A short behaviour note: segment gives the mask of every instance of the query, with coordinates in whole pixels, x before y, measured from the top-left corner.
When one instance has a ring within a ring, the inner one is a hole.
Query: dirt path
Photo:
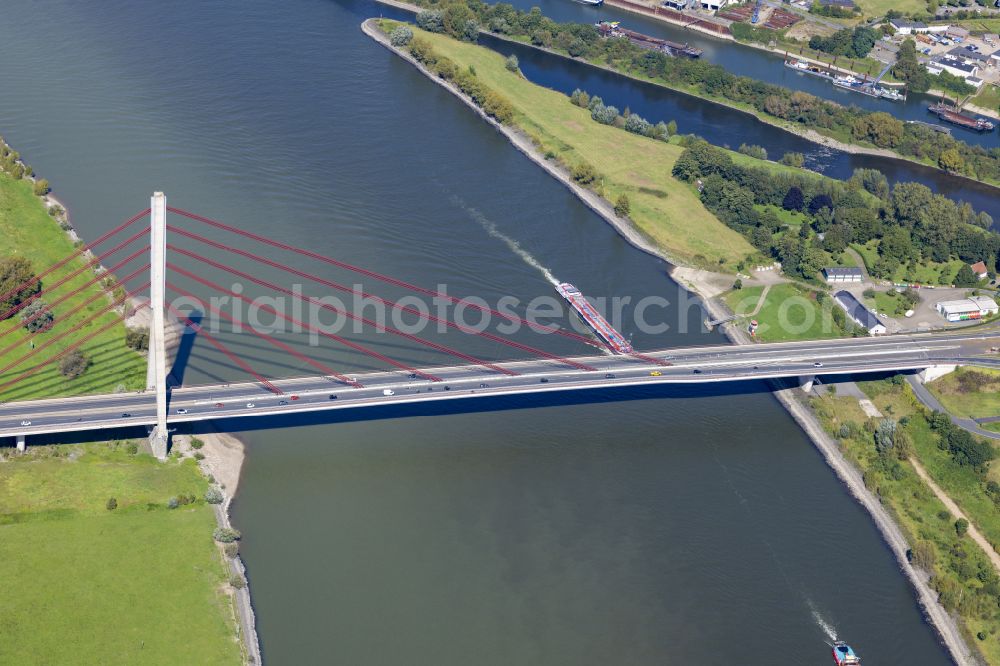
[[[910,457],[910,462],[916,472],[948,510],[956,519],[964,519],[969,523],[968,534],[989,558],[996,570],[1000,573],[1000,556],[990,543],[969,518],[962,512],[960,508],[933,480],[922,465],[916,460]]]

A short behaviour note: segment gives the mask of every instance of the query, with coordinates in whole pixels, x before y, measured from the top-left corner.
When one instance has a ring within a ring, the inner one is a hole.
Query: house
[[[949,37],[956,40],[964,40],[968,38],[970,34],[969,30],[960,26],[948,26],[945,31],[945,34]]]
[[[988,270],[986,265],[984,261],[980,261],[969,266],[978,279],[984,279],[988,277]]]
[[[840,307],[844,309],[850,319],[860,326],[866,329],[870,335],[886,334],[887,330],[886,326],[852,294],[847,291],[843,290],[838,292],[834,295],[834,299]]]
[[[995,46],[1000,39],[1000,35],[993,33],[988,33],[983,36],[983,41],[987,44]]]
[[[952,322],[983,319],[982,318],[997,314],[1000,309],[993,298],[982,296],[974,296],[966,299],[938,302],[935,307],[940,314],[945,317],[947,321]]]
[[[981,88],[984,83],[984,79],[977,77],[968,77],[967,77],[964,82],[972,86],[977,89]]]
[[[728,4],[728,0],[700,0],[700,5],[702,9],[713,11],[717,11]]]
[[[990,62],[990,55],[977,51],[971,51],[964,47],[959,46],[953,48],[947,52],[947,56],[969,63],[974,63],[980,66],[987,66]]]
[[[934,75],[939,75],[942,71],[946,71],[956,76],[966,80],[971,77],[976,77],[979,72],[979,66],[976,64],[971,64],[953,57],[946,55],[935,58],[926,64],[927,71]]]
[[[928,26],[923,23],[900,18],[890,19],[890,24],[897,34],[906,35],[924,32],[928,32]]]
[[[863,271],[858,267],[829,267],[823,269],[824,277],[827,283],[859,283],[863,281]]]
[[[665,0],[662,4],[664,7],[680,11],[686,9],[690,5],[690,0]]]
[[[1000,50],[996,51],[990,57],[993,66],[1000,66]]]

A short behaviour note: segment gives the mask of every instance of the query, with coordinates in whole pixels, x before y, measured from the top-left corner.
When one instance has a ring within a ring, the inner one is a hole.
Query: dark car
[[[280,400],[278,403],[279,406],[288,404],[288,401],[284,400]]]
[[[130,418],[131,416],[131,414],[126,412],[121,414],[121,418]]]
[[[484,383],[480,383],[480,388],[487,388],[488,386],[488,384]]]
[[[330,400],[335,400],[339,397],[336,395],[334,395],[332,394],[328,396],[329,401]]]
[[[616,378],[616,375],[612,373],[608,373],[604,375],[606,379],[612,379]]]
[[[701,374],[702,372],[702,370],[697,368],[696,367],[693,371],[694,374]]]
[[[547,378],[544,377],[539,380],[541,384],[542,383],[547,383],[549,382],[548,378]]]

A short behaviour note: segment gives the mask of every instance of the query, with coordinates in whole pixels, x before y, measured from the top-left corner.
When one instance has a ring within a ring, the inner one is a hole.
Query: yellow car
[[[660,376],[663,374],[659,371],[657,371],[655,370],[650,372],[650,376]]]

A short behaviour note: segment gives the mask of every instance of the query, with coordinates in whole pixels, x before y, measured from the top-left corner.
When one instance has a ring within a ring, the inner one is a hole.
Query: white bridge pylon
[[[147,375],[147,390],[156,390],[156,422],[149,439],[153,454],[162,461],[167,455],[169,433],[167,427],[167,376],[165,342],[165,325],[166,213],[166,198],[163,192],[154,192],[151,198],[150,227],[150,307],[152,314],[152,320],[149,332],[149,345]]]

